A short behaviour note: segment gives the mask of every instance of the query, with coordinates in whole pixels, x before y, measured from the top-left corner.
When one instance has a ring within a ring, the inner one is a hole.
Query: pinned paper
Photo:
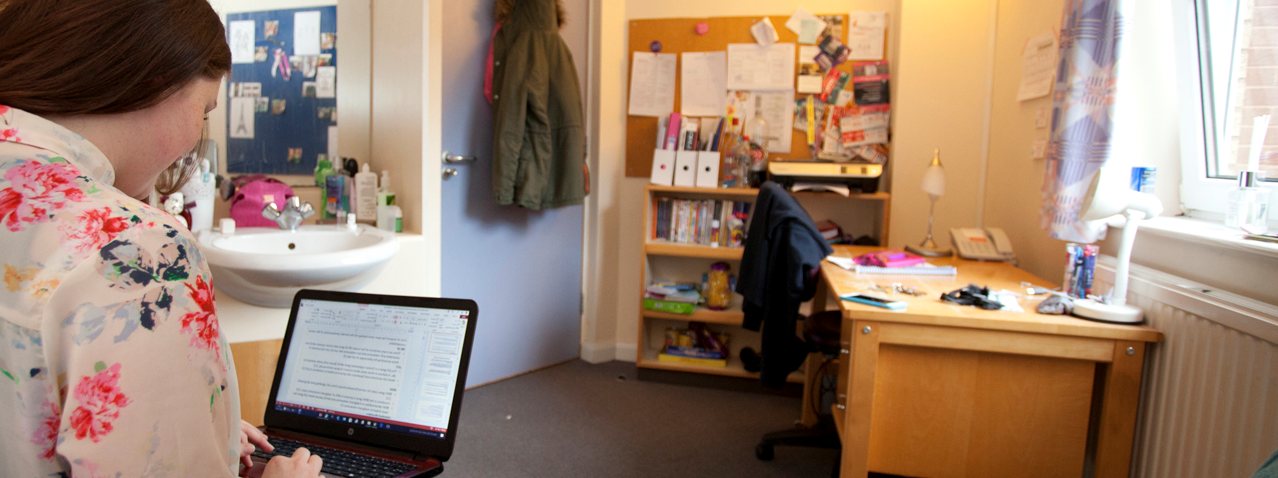
[[[262,88],[262,84],[258,82],[239,82],[231,84],[231,97],[257,97],[261,96]]]
[[[306,11],[294,13],[294,55],[320,55],[320,11]]]
[[[849,53],[848,58],[852,60],[877,60],[883,58],[886,27],[886,12],[852,12],[850,16],[850,34],[848,40]]]
[[[660,117],[671,113],[674,108],[675,75],[677,67],[677,54],[651,54],[635,52],[632,60],[628,115]]]
[[[233,97],[231,101],[229,137],[235,139],[254,139],[255,135],[255,98],[251,97]]]
[[[792,90],[794,85],[795,57],[795,43],[780,43],[765,47],[746,43],[746,44],[728,44],[728,71],[727,88],[731,90]]]
[[[268,46],[255,46],[253,58],[254,62],[265,62],[268,58]]]
[[[298,147],[294,148],[287,148],[287,161],[291,163],[300,163],[303,153],[303,148]]]
[[[335,48],[336,34],[332,32],[322,32],[320,38],[320,50],[332,50]]]
[[[803,94],[820,93],[821,89],[821,82],[823,74],[821,67],[815,61],[815,57],[819,54],[819,49],[814,46],[799,46],[799,72],[796,87],[796,91]]]
[[[254,97],[255,103],[254,113],[265,113],[269,111],[270,105],[270,98],[266,97]]]
[[[315,82],[316,88],[316,98],[335,98],[336,87],[335,84],[336,66],[324,66],[317,68],[316,78]]]
[[[286,110],[286,106],[287,104],[285,99],[271,99],[271,113],[274,115],[282,115]]]
[[[1024,101],[1048,95],[1051,91],[1054,81],[1054,76],[1057,65],[1057,49],[1055,36],[1050,30],[1027,40],[1023,53],[1022,62],[1022,77],[1017,96],[1017,101]]]
[[[682,53],[681,84],[681,96],[680,113],[686,116],[709,116],[716,117],[724,115],[726,94],[726,54],[722,51],[716,52],[690,52]]]
[[[279,48],[274,49],[274,58],[271,70],[271,75],[274,79],[277,75],[285,81],[289,81],[292,73],[292,67],[283,49]]]
[[[827,23],[822,19],[803,9],[797,9],[786,22],[785,26],[791,31],[798,35],[798,42],[802,44],[814,44],[822,32],[826,29]]]
[[[317,92],[316,81],[302,81],[302,96],[312,98],[316,97]]]
[[[277,36],[279,28],[279,20],[268,20],[263,22],[263,28],[264,38],[268,40],[274,39]]]
[[[253,63],[254,59],[254,54],[255,32],[256,24],[253,20],[231,21],[229,27],[230,46],[232,59],[232,63],[237,64],[242,64]]]
[[[765,17],[751,26],[751,32],[758,45],[765,47],[772,45],[777,42],[779,36],[769,18]]]
[[[838,38],[828,35],[822,39],[819,45],[820,51],[815,60],[824,70],[829,70],[841,64],[846,61],[849,55],[849,50]]]

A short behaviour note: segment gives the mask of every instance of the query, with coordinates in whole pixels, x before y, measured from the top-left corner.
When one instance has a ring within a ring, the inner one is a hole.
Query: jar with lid
[[[717,262],[712,264],[708,274],[706,290],[704,292],[707,308],[714,310],[723,310],[728,308],[732,300],[732,293],[729,284],[729,275],[730,267],[728,263],[724,262]]]

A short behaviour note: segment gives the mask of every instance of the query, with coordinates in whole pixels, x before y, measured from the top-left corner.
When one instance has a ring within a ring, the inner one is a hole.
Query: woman
[[[217,100],[220,81],[230,68],[230,56],[221,22],[206,0],[0,0],[0,245],[4,282],[0,292],[0,429],[0,476],[237,476],[255,445],[270,449],[263,435],[239,419],[238,390],[229,348],[219,329],[208,268],[191,235],[171,217],[138,201],[154,189],[156,180],[196,143]],[[322,460],[300,449],[291,457],[277,457],[267,465],[264,476],[316,476]],[[184,174],[165,174],[168,189],[180,187]]]

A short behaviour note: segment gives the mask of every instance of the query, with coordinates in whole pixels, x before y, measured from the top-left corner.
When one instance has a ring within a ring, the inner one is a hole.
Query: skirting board
[[[635,360],[634,345],[628,347],[629,352],[625,352],[626,347],[619,347],[615,344],[610,342],[583,342],[581,348],[581,359],[589,363],[595,364],[619,360],[632,362]]]

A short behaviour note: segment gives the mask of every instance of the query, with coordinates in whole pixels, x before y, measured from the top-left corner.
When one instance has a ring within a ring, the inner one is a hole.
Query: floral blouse
[[[239,400],[233,363],[216,316],[209,270],[190,233],[166,214],[127,196],[113,187],[114,171],[104,155],[85,138],[40,117],[0,104],[0,266],[3,275],[0,304],[0,476],[27,477],[73,476],[78,477],[234,476],[238,473],[239,437]]]

